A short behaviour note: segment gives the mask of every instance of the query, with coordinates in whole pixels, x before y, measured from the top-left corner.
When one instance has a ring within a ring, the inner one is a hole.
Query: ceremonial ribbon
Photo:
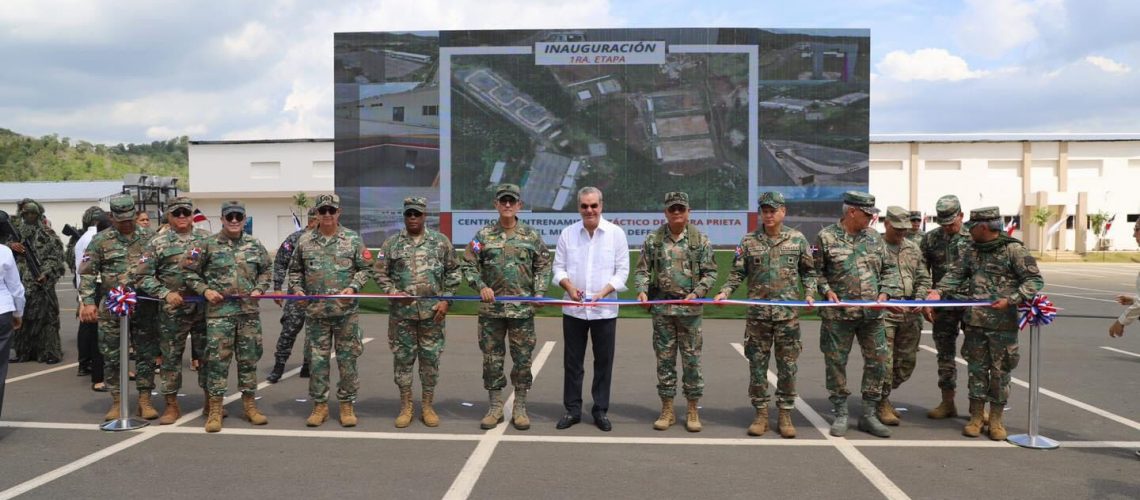
[[[1019,330],[1023,329],[1028,325],[1038,326],[1043,325],[1048,325],[1055,319],[1058,309],[1048,298],[1046,295],[1037,294],[1031,299],[1025,301],[1018,306],[1018,311],[1020,315],[1018,323]]]
[[[122,286],[118,286],[108,291],[108,297],[105,302],[108,311],[115,315],[122,317],[129,316],[132,312],[139,298],[134,290],[130,288]]]

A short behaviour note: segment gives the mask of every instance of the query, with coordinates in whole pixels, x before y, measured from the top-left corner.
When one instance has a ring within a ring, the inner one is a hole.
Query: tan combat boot
[[[214,433],[219,432],[222,428],[222,418],[221,413],[223,404],[222,402],[223,398],[219,396],[213,396],[207,402],[207,419],[205,425],[205,431],[209,433]]]
[[[339,421],[342,427],[356,427],[358,420],[354,412],[354,403],[351,401],[340,401]]]
[[[137,415],[147,420],[152,420],[158,418],[159,414],[151,402],[151,395],[149,390],[139,392]]]
[[[168,394],[164,396],[165,400],[165,408],[159,420],[159,425],[169,425],[175,423],[181,416],[180,407],[177,398],[177,394]]]
[[[778,417],[778,429],[782,438],[796,438],[796,430],[792,422],[791,413],[791,409],[780,409]]]
[[[113,392],[111,395],[113,399],[113,403],[111,407],[107,412],[104,417],[104,421],[109,421],[121,419],[120,408],[121,401],[119,392]]]
[[[264,425],[268,423],[267,417],[260,412],[256,405],[254,394],[246,393],[242,394],[243,413],[242,417],[248,421],[253,425]]]
[[[512,425],[518,430],[528,430],[530,427],[530,421],[526,407],[526,402],[527,390],[516,390],[512,411]]]
[[[990,403],[989,420],[989,436],[991,440],[1000,441],[1005,440],[1008,434],[1003,422],[1004,405],[992,403]]]
[[[228,417],[228,412],[225,408],[224,405],[221,410],[221,414],[222,418],[224,418]],[[209,401],[210,397],[211,397],[208,390],[204,389],[204,401]],[[205,409],[203,409],[204,415],[205,413]]]
[[[877,410],[879,420],[882,424],[890,426],[898,426],[900,422],[899,418],[892,405],[887,397],[884,397],[880,399]]]
[[[927,413],[927,417],[931,419],[944,419],[957,417],[957,412],[954,400],[955,398],[955,391],[951,389],[942,389],[942,401],[938,406]]]
[[[702,428],[698,414],[698,399],[690,399],[688,402],[686,418],[686,429],[690,432],[699,432]]]
[[[310,415],[306,420],[306,426],[311,427],[317,427],[324,423],[328,418],[329,414],[327,402],[314,402],[314,407]]]
[[[767,406],[763,406],[755,409],[755,416],[754,420],[748,428],[748,434],[752,436],[762,436],[769,428],[769,415]]]
[[[970,399],[970,417],[969,421],[964,427],[962,432],[964,436],[971,437],[976,437],[980,436],[983,423],[983,414],[986,401]]]
[[[422,396],[422,407],[421,418],[425,426],[430,427],[437,427],[439,424],[439,418],[433,407],[433,400],[434,396],[433,392],[425,391]]]
[[[653,424],[653,428],[657,430],[666,430],[675,423],[676,419],[673,406],[674,402],[673,398],[662,398],[662,408],[660,416]]]
[[[482,419],[479,426],[484,430],[496,428],[497,424],[503,422],[504,418],[503,411],[503,402],[501,399],[501,392],[498,390],[491,390],[489,393],[489,408],[486,415]]]
[[[395,420],[395,428],[404,428],[408,427],[413,419],[413,406],[411,389],[401,389],[400,394],[400,410]]]

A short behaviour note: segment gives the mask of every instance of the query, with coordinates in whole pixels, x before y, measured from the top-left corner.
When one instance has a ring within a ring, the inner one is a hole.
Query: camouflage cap
[[[165,208],[165,213],[170,213],[179,208],[183,208],[190,211],[192,214],[193,210],[193,203],[192,198],[180,196],[169,201]]]
[[[426,212],[427,199],[423,197],[406,197],[403,201],[403,207],[405,211],[412,210],[417,211],[422,214]]]
[[[136,215],[135,202],[133,197],[129,195],[120,195],[110,199],[111,219],[115,222],[121,222],[135,219]]]
[[[37,202],[33,200],[29,199],[25,199],[20,206],[19,214],[32,213],[39,215],[43,215],[43,209],[41,205]]]
[[[318,215],[316,207],[310,207],[307,211],[307,217],[310,218],[314,218]]]
[[[848,191],[843,194],[843,203],[850,206],[859,208],[866,213],[872,215],[877,214],[881,211],[875,207],[875,196],[865,192],[852,191]]]
[[[758,205],[761,207],[768,206],[774,208],[779,208],[785,206],[785,199],[781,192],[769,191],[761,194],[758,201]]]
[[[935,219],[938,224],[945,225],[953,223],[955,218],[961,211],[959,199],[954,195],[944,195],[937,200],[936,207],[937,215]]]
[[[243,203],[237,200],[229,200],[221,203],[221,213],[223,217],[230,213],[240,213],[244,215],[247,212]]]
[[[892,227],[897,230],[910,230],[911,226],[909,219],[910,212],[899,206],[891,206],[887,208],[886,221],[887,226]]]
[[[334,194],[320,194],[316,199],[315,208],[319,209],[319,208],[327,206],[339,209],[339,198]]]
[[[497,200],[507,196],[512,197],[516,200],[521,199],[520,189],[518,185],[514,184],[500,184],[496,189],[495,199]]]
[[[967,227],[971,227],[977,224],[1001,219],[1000,211],[999,207],[993,206],[989,206],[971,210],[969,221],[966,223]]]
[[[919,211],[910,211],[909,214],[909,220],[912,222],[918,221],[922,221],[923,217],[922,213]]]
[[[90,206],[83,214],[81,224],[85,227],[95,225],[100,216],[105,215],[105,212],[101,207],[95,206]]]
[[[664,200],[664,205],[666,208],[677,205],[683,206],[687,208],[689,207],[689,198],[686,192],[673,191],[675,192],[666,193]]]

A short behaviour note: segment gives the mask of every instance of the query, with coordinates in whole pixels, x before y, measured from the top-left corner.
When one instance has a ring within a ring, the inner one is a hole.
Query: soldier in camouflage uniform
[[[888,367],[878,410],[879,421],[887,425],[898,425],[900,415],[889,402],[889,395],[910,377],[915,368],[917,352],[921,336],[923,308],[900,308],[888,308],[885,314],[885,332],[888,348]],[[903,207],[892,206],[887,209],[886,228],[883,238],[886,244],[887,258],[893,260],[899,271],[901,294],[898,298],[905,300],[920,300],[925,298],[932,285],[931,278],[919,246],[908,237],[912,225],[907,221],[908,213]]]
[[[463,258],[462,272],[469,285],[480,293],[482,300],[479,316],[479,342],[483,357],[483,386],[489,393],[489,410],[481,421],[481,429],[492,429],[504,419],[501,391],[505,385],[504,362],[506,346],[509,342],[512,361],[511,382],[516,390],[511,423],[519,430],[529,429],[530,421],[526,409],[526,396],[532,383],[531,362],[536,340],[533,317],[535,307],[530,304],[495,302],[497,296],[543,297],[552,275],[552,258],[539,233],[516,217],[522,206],[520,191],[516,184],[502,184],[497,187],[494,205],[499,214],[498,222],[482,227],[467,246]]]
[[[977,301],[991,301],[990,307],[969,307],[965,313],[964,343],[962,353],[967,362],[970,409],[970,420],[963,429],[963,434],[970,437],[978,437],[983,428],[985,403],[989,402],[989,437],[993,440],[1005,440],[1008,435],[1003,423],[1003,411],[1008,397],[1011,374],[1018,364],[1018,316],[1017,305],[1034,297],[1045,285],[1035,260],[1021,242],[1006,235],[998,206],[972,209],[967,227],[973,241],[928,295],[928,300],[937,300],[951,292],[959,292],[962,299]]]
[[[64,249],[61,241],[55,232],[45,226],[42,205],[29,199],[20,210],[21,223],[17,228],[19,242],[26,242],[32,246],[31,250],[39,260],[39,276],[33,276],[28,265],[28,252],[23,243],[12,242],[9,246],[13,252],[25,289],[26,303],[22,329],[14,334],[12,344],[16,362],[37,361],[51,365],[61,362],[62,350],[59,332],[59,304],[55,286],[59,279],[66,271],[64,260]]]
[[[375,261],[375,279],[382,293],[418,296],[452,296],[461,281],[460,267],[451,241],[441,233],[425,228],[427,199],[420,197],[408,197],[403,201],[405,230],[386,239]],[[413,367],[418,358],[422,395],[421,421],[428,427],[438,427],[439,419],[432,406],[434,391],[438,381],[439,361],[445,345],[445,319],[450,305],[449,301],[420,299],[398,300],[390,301],[388,330],[389,346],[393,354],[394,379],[400,393],[401,407],[394,424],[398,428],[408,427],[413,419],[412,389],[413,381]]]
[[[920,211],[909,211],[909,217],[910,225],[909,230],[905,236],[906,238],[914,243],[921,248],[921,242],[923,238],[923,234],[922,230],[923,216]]]
[[[782,224],[786,214],[785,198],[778,192],[765,192],[759,199],[761,228],[743,237],[737,248],[731,271],[715,300],[725,300],[747,278],[749,299],[792,301],[803,299],[810,305],[814,302],[813,294],[817,286],[817,278],[810,246],[803,234]],[[745,333],[745,353],[749,360],[750,377],[749,394],[757,415],[748,429],[749,435],[760,436],[768,430],[768,392],[767,371],[774,344],[778,377],[776,396],[779,410],[778,429],[783,438],[793,438],[797,435],[791,417],[796,395],[797,360],[802,350],[801,331],[797,314],[792,308],[779,306],[749,306]]]
[[[633,282],[639,301],[703,298],[716,282],[717,270],[713,252],[707,236],[689,223],[689,196],[682,192],[670,192],[665,195],[665,215],[667,222],[647,236],[643,244],[634,275]],[[666,431],[676,420],[673,405],[676,389],[676,357],[680,349],[683,372],[683,392],[688,401],[686,420],[686,430],[698,433],[701,429],[697,404],[703,393],[704,382],[700,369],[700,360],[703,338],[701,328],[702,305],[684,305],[660,304],[652,306],[653,344],[657,359],[658,394],[662,401],[662,411],[653,428]]]
[[[120,318],[107,310],[103,303],[108,291],[118,286],[131,286],[131,272],[144,252],[145,236],[135,229],[135,204],[131,195],[113,197],[110,204],[113,229],[100,232],[92,240],[81,259],[80,274],[81,322],[98,322],[100,347],[104,359],[105,383],[113,398],[113,404],[105,416],[108,421],[120,418],[119,408],[120,392],[119,381],[120,359]],[[132,315],[130,319],[130,340],[137,356],[135,381],[139,394],[139,415],[147,419],[157,418],[158,414],[150,402],[150,393],[154,386],[155,366],[154,361],[159,355],[158,340],[138,329],[139,320]]]
[[[188,336],[199,363],[197,371],[198,385],[203,391],[205,401],[209,401],[206,382],[207,374],[201,362],[206,348],[204,303],[185,301],[184,296],[196,295],[186,284],[188,272],[185,268],[200,256],[203,239],[210,235],[192,226],[193,201],[186,197],[176,197],[165,207],[171,230],[152,236],[132,273],[140,293],[162,300],[161,311],[157,315],[158,328],[162,358],[162,382],[160,390],[164,397],[166,406],[159,422],[162,426],[172,424],[181,416],[177,395],[182,385],[182,362]]]
[[[243,418],[255,425],[266,425],[267,419],[258,409],[255,402],[257,364],[263,352],[259,303],[257,299],[227,299],[227,296],[260,296],[270,288],[271,266],[267,251],[257,239],[243,232],[246,211],[241,201],[225,201],[221,207],[223,230],[200,241],[200,248],[191,249],[185,257],[187,273],[186,283],[189,288],[206,299],[207,334],[206,365],[201,371],[207,373],[209,397],[205,427],[206,432],[219,432],[222,426],[222,402],[225,395],[230,364],[236,353],[239,390],[242,394]]]
[[[945,195],[938,199],[936,206],[936,222],[941,226],[933,229],[925,234],[920,245],[925,261],[929,267],[933,283],[938,283],[947,272],[952,264],[959,260],[964,250],[970,243],[970,234],[963,226],[962,214],[958,198],[953,195]],[[955,395],[957,372],[954,358],[957,338],[962,324],[964,310],[960,308],[938,308],[933,314],[932,336],[937,352],[938,385],[942,395],[941,403],[927,413],[928,418],[939,419],[956,417]],[[957,298],[953,290],[947,290],[945,298],[952,299]]]
[[[358,302],[354,299],[320,299],[304,301],[306,319],[306,334],[310,344],[311,376],[309,382],[309,394],[315,405],[306,422],[307,426],[316,427],[328,419],[328,400],[331,352],[335,349],[340,377],[336,393],[340,408],[339,421],[343,427],[354,427],[358,422],[353,409],[359,386],[357,358],[364,352],[358,320]],[[318,212],[318,225],[316,229],[305,233],[299,238],[292,257],[286,279],[288,290],[294,295],[356,294],[365,286],[371,273],[372,255],[356,232],[339,225],[339,198],[334,195],[324,194],[317,197],[315,205]]]
[[[815,264],[820,277],[818,284],[819,294],[834,303],[845,300],[884,301],[900,295],[898,270],[893,260],[889,258],[883,240],[877,232],[868,227],[872,216],[878,213],[873,194],[850,191],[843,194],[844,217],[837,223],[823,228],[817,236]],[[879,421],[876,411],[887,376],[889,353],[880,309],[856,307],[829,307],[820,309],[821,323],[820,345],[825,357],[827,386],[836,417],[830,429],[831,436],[845,436],[848,422],[846,365],[853,340],[858,339],[864,362],[862,385],[863,413],[858,425],[859,429],[880,437],[890,437],[890,430]]]
[[[283,374],[285,366],[290,356],[297,337],[304,325],[304,307],[297,301],[285,301],[275,298],[275,303],[283,308],[281,319],[281,332],[276,344],[274,367],[265,380],[270,383],[277,383]],[[317,224],[316,207],[308,209],[307,226],[291,234],[282,242],[275,255],[273,267],[273,286],[275,291],[285,292],[284,285],[289,263],[297,242],[302,234],[315,228]],[[299,377],[304,378],[310,376],[310,347],[307,336],[304,340],[303,361]]]

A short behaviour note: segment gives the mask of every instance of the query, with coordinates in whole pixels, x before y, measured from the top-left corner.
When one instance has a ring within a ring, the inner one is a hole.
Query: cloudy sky
[[[406,0],[311,2],[294,1],[4,0],[0,15],[0,127],[35,136],[53,133],[98,143],[143,142],[186,134],[200,140],[332,137],[332,33],[354,31],[602,27],[662,27],[869,28],[872,36],[872,133],[1065,132],[1140,132],[1140,2],[1133,0],[821,0],[794,2],[771,0]]]

